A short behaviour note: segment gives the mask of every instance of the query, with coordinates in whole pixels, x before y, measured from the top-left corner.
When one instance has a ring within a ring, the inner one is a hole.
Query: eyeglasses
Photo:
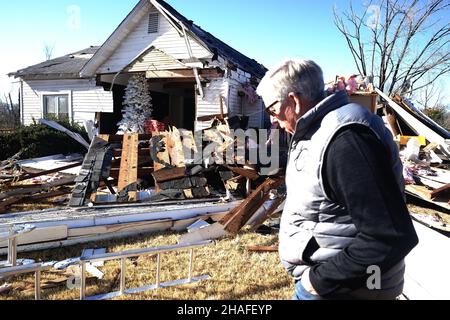
[[[279,101],[280,100],[276,100],[275,102],[270,105],[265,109],[267,113],[274,117],[276,117],[278,115],[275,111],[274,107]]]

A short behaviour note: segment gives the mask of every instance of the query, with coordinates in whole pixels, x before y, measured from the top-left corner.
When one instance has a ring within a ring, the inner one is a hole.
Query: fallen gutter
[[[449,141],[434,131],[410,114],[400,106],[396,103],[380,90],[376,88],[376,92],[386,101],[387,101],[390,107],[405,121],[420,135],[425,136],[429,142],[434,142],[439,144],[439,148],[446,156],[450,157],[450,150]]]

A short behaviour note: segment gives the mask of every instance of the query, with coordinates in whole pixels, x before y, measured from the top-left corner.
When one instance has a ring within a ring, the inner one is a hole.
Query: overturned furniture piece
[[[101,300],[113,298],[128,294],[135,294],[141,292],[157,289],[163,287],[167,287],[196,282],[210,278],[209,274],[196,277],[193,276],[194,260],[194,249],[200,248],[212,244],[212,241],[206,241],[191,244],[177,245],[154,248],[132,250],[115,253],[109,253],[94,255],[87,257],[81,257],[79,262],[81,267],[81,277],[80,300]],[[100,262],[115,260],[121,259],[120,287],[120,291],[90,297],[86,297],[86,265],[102,261]],[[138,288],[130,289],[126,289],[126,259],[133,258],[150,255],[157,255],[156,276],[156,284]],[[190,256],[188,270],[188,277],[189,278],[162,283],[160,282],[161,260],[161,255],[165,253],[183,251],[188,249]]]
[[[5,268],[0,269],[0,279],[3,279],[29,273],[35,273],[35,300],[41,300],[41,289],[40,285],[41,281],[41,272],[46,271],[52,269],[54,262],[49,263],[42,263],[30,264],[21,266],[17,266]]]

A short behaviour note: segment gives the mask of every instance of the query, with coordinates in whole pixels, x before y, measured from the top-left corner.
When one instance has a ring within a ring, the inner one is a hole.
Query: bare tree
[[[49,43],[44,43],[44,49],[43,47],[45,57],[47,61],[51,59],[53,55],[53,51],[55,46],[53,45],[47,44]]]
[[[414,0],[372,0],[364,6],[362,12],[356,12],[351,1],[346,11],[340,13],[335,6],[334,11],[335,25],[344,37],[359,71],[363,76],[373,76],[375,85],[383,91],[389,94],[398,93],[402,95],[411,95],[415,92],[426,87],[450,71],[450,27],[448,20],[450,5],[449,0],[430,0],[426,1]]]

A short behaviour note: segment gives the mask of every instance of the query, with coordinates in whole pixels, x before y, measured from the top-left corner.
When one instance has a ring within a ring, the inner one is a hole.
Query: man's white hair
[[[311,103],[317,103],[325,97],[324,88],[325,87],[322,69],[313,61],[300,59],[290,59],[282,62],[282,63],[268,71],[257,88],[257,92],[263,99],[266,106],[278,101],[285,102],[290,92],[294,92],[299,94],[307,101]]]

